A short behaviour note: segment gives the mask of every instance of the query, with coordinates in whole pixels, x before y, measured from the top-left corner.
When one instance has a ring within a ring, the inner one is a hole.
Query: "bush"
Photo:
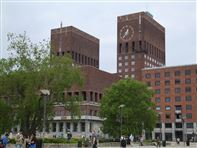
[[[78,139],[74,138],[72,138],[69,142],[67,139],[63,138],[45,138],[44,141],[44,143],[55,143],[59,144],[62,143],[60,144],[73,143],[77,143],[78,141]]]

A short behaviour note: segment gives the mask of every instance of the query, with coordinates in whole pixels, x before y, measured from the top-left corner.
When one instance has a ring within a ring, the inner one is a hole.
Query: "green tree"
[[[122,113],[122,134],[127,135],[131,134],[131,133],[135,135],[141,135],[142,133],[142,129],[145,129],[146,131],[150,131],[154,128],[156,121],[157,118],[156,113],[153,109],[154,105],[151,101],[151,99],[153,95],[153,91],[149,89],[146,85],[138,81],[130,79],[123,79],[125,80],[121,80],[114,84],[108,89],[105,92],[101,102],[100,114],[104,121],[103,125],[103,129],[102,129],[104,133],[107,133],[115,137],[120,136],[120,131],[121,111]],[[124,104],[125,106],[121,108],[120,112],[120,106]]]
[[[67,110],[72,111],[71,109],[75,108],[77,111],[79,106],[76,102],[79,104],[80,99],[75,99],[74,103],[70,103],[72,99],[65,99],[64,91],[70,89],[72,85],[77,85],[81,86],[83,82],[83,78],[78,68],[74,66],[72,61],[69,55],[61,56],[56,56],[50,53],[50,43],[45,40],[36,44],[32,43],[25,33],[23,34],[8,34],[8,39],[9,43],[8,50],[10,54],[9,58],[0,60],[0,98],[2,101],[5,97],[7,98],[6,103],[12,106],[11,112],[15,113],[11,121],[16,125],[20,125],[24,133],[31,133],[42,127],[43,117],[44,100],[41,95],[40,90],[45,89],[49,90],[50,94],[47,101],[47,110],[46,114],[48,118],[53,116],[53,107],[54,103],[64,103]],[[78,114],[78,112],[74,112],[72,115],[74,116]]]

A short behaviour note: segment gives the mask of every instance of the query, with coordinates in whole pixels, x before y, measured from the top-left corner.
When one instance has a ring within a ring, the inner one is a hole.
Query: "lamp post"
[[[184,147],[185,145],[186,140],[185,133],[185,122],[186,116],[184,115],[182,115],[182,121],[183,133],[183,137]]]
[[[120,125],[121,123],[120,128],[120,138],[122,135],[122,108],[126,105],[122,104],[120,106],[119,104],[120,112]]]
[[[43,146],[44,144],[44,138],[45,132],[46,126],[45,128],[46,116],[46,103],[47,99],[50,94],[49,90],[43,89],[41,90],[40,90],[42,97],[43,95],[44,103],[44,107],[43,120]]]
[[[162,139],[162,117],[161,119],[162,112],[159,112],[158,114],[160,126],[160,136],[159,137],[161,141]]]

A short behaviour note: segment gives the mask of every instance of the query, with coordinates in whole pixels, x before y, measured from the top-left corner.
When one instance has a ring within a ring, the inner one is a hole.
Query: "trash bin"
[[[163,140],[162,142],[162,146],[165,147],[166,147],[166,140]]]
[[[43,143],[42,139],[37,139],[36,142],[36,148],[42,148],[42,143]]]

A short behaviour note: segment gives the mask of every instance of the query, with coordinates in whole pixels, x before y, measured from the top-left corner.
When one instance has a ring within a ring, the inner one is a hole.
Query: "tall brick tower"
[[[125,78],[129,77],[133,78],[137,80],[142,80],[141,75],[141,69],[147,67],[156,67],[165,65],[165,28],[153,19],[153,16],[148,12],[140,12],[138,13],[130,14],[128,15],[118,16],[117,21],[117,72],[120,76]]]
[[[89,65],[94,67],[99,68],[99,39],[91,35],[72,26],[62,27],[62,23],[61,26],[61,27],[56,29],[52,29],[51,32],[51,45],[53,54],[55,54],[58,56],[66,54],[66,53],[71,54],[73,61],[74,59],[75,64],[82,65]]]

